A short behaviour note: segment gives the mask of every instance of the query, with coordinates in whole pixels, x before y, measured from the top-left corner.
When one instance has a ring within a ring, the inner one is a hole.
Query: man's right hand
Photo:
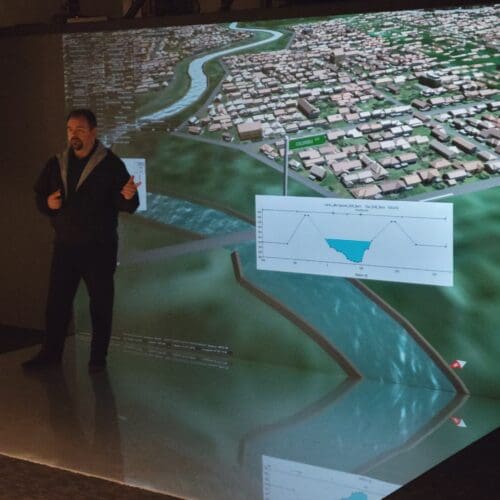
[[[58,190],[50,194],[47,199],[47,204],[49,208],[53,210],[57,210],[61,208],[62,204],[61,191],[61,189],[58,189]]]

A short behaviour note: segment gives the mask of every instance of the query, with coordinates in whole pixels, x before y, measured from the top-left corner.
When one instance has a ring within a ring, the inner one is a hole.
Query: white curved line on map
[[[203,56],[192,61],[189,66],[188,73],[191,81],[189,90],[182,98],[164,109],[148,115],[144,116],[139,119],[140,122],[161,120],[178,113],[195,103],[203,94],[206,90],[208,86],[208,80],[206,75],[203,70],[203,65],[209,61],[219,57],[246,49],[251,48],[270,43],[282,37],[282,33],[270,30],[257,28],[238,28],[236,22],[230,24],[230,29],[245,31],[269,33],[271,36],[263,40],[246,45],[220,51]]]

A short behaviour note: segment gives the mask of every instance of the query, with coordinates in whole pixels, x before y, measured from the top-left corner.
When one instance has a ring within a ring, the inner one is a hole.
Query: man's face
[[[89,124],[84,117],[71,117],[67,123],[67,137],[69,146],[72,148],[77,156],[86,156],[91,151],[96,139],[96,135],[97,131],[96,128],[90,128]]]

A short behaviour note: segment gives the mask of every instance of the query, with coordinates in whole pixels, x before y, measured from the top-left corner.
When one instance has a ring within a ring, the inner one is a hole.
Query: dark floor
[[[404,486],[389,496],[390,500],[418,500],[423,498],[428,499],[473,499],[478,500],[500,498],[499,489],[500,467],[499,457],[500,443],[500,428],[495,430]]]
[[[148,491],[109,481],[43,465],[0,455],[0,499],[11,500],[49,500],[93,500],[97,499],[104,500],[110,499],[131,500],[176,500],[176,497]]]

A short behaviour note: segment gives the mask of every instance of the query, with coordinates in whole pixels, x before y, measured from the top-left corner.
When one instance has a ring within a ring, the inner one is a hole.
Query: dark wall
[[[58,12],[63,2],[62,0],[23,0],[9,1],[5,0],[0,3],[0,26],[11,26],[19,24],[42,23],[47,23],[51,21],[52,16]]]
[[[60,35],[41,35],[37,36],[9,37],[0,39],[0,108],[2,112],[0,136],[0,166],[2,190],[0,197],[0,229],[1,233],[0,256],[0,324],[42,329],[52,235],[47,219],[38,213],[35,207],[32,187],[38,173],[49,156],[64,148],[65,140],[64,109],[64,84]]]

